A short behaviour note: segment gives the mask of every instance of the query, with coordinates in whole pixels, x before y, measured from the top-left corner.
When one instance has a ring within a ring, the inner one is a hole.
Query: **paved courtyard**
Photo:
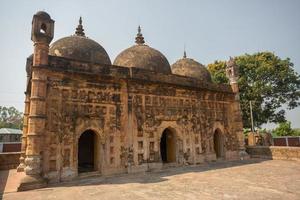
[[[144,174],[134,174],[109,177],[91,178],[75,181],[37,190],[22,192],[15,192],[11,190],[5,191],[3,195],[3,200],[48,200],[52,199],[81,200],[87,199],[92,200],[100,199],[104,200],[119,199],[134,200],[147,199],[152,200],[162,199],[166,200],[219,199],[300,199],[300,162],[294,161],[268,160],[252,160],[228,162],[218,162],[207,165],[193,166],[174,168],[170,168],[157,172],[151,172]]]

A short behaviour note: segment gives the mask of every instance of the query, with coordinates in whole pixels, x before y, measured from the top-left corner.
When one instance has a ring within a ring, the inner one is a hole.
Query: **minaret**
[[[54,34],[54,21],[45,11],[39,11],[33,17],[31,39],[34,43],[34,50],[32,67],[31,78],[30,108],[28,118],[28,127],[26,151],[25,166],[24,170],[26,174],[25,178],[21,182],[21,184],[18,190],[25,190],[28,188],[32,189],[36,187],[42,187],[45,183],[41,176],[41,160],[42,156],[45,127],[45,120],[46,114],[45,103],[47,83],[47,77],[43,68],[48,65],[48,59],[49,45],[53,38]]]
[[[235,95],[235,97],[234,101],[231,105],[231,112],[233,116],[230,118],[234,119],[231,122],[232,128],[233,126],[233,130],[237,135],[237,136],[239,143],[239,155],[240,159],[246,159],[250,156],[246,153],[245,148],[244,136],[243,131],[243,127],[242,112],[240,106],[240,99],[239,94],[238,79],[239,77],[238,66],[237,66],[234,58],[230,57],[229,61],[226,64],[226,74],[229,79],[232,90]]]

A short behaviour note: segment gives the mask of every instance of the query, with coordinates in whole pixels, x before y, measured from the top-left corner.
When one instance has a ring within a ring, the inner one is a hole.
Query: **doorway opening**
[[[176,162],[176,135],[168,128],[164,130],[160,141],[160,148],[161,158],[163,163],[167,163]]]
[[[92,130],[88,130],[84,132],[83,132],[80,137],[78,143],[78,173],[88,172],[95,171],[95,143],[96,135]]]
[[[224,143],[222,134],[220,130],[218,129],[217,129],[214,134],[214,138],[213,136],[214,142],[214,148],[216,155],[217,158],[224,158]]]

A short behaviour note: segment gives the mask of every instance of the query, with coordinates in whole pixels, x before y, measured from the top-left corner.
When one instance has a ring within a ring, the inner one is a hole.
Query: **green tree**
[[[285,121],[285,112],[283,106],[288,109],[292,109],[300,105],[299,99],[300,97],[300,77],[295,71],[292,63],[289,58],[282,59],[270,52],[260,52],[251,55],[247,54],[235,57],[235,60],[238,67],[240,76],[238,82],[240,90],[241,108],[242,109],[244,128],[251,128],[249,105],[249,102],[252,101],[254,123],[255,127],[259,127],[263,124],[269,122],[279,123]],[[213,63],[208,65],[208,70],[211,72],[212,78],[216,83],[228,83],[225,73],[225,69],[226,65],[224,61],[216,61]]]
[[[272,131],[273,135],[280,136],[291,136],[295,135],[296,132],[291,128],[291,122],[287,121],[285,122],[279,123],[279,126],[275,129]]]
[[[299,128],[295,128],[296,129],[293,129],[295,137],[296,136],[300,136],[300,129]]]
[[[224,61],[216,61],[212,64],[208,64],[208,68],[210,72],[212,75],[212,80],[217,83],[228,83],[229,79],[227,78],[225,70],[226,66],[226,62]]]
[[[23,117],[23,113],[19,112],[16,108],[12,107],[6,107],[0,106],[0,128],[11,128],[22,129]]]

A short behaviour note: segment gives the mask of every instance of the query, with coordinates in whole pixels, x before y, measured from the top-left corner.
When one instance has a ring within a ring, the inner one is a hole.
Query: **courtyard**
[[[128,200],[153,199],[178,200],[189,199],[265,199],[300,199],[300,162],[296,161],[249,159],[251,160],[224,162],[222,161],[194,166],[188,166],[176,168],[167,168],[163,170],[137,174],[129,174],[106,177],[92,177],[54,185],[47,188],[23,192],[16,192],[13,183],[17,178],[9,177],[18,174],[11,170],[6,183],[8,186],[4,187],[2,197],[5,200],[44,200],[61,199],[80,200],[87,199],[91,200],[102,199],[124,199]]]

